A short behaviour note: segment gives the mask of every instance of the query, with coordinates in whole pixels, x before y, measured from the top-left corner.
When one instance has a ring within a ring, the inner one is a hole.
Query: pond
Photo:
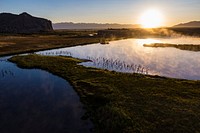
[[[71,132],[75,133],[80,132],[89,132],[93,125],[90,120],[82,120],[81,118],[85,112],[79,98],[77,94],[73,89],[71,85],[65,80],[52,74],[42,70],[34,69],[23,69],[19,68],[14,64],[5,60],[8,58],[1,58],[0,61],[0,132],[3,133],[56,133]]]
[[[200,80],[200,52],[196,51],[187,50],[187,49],[182,50],[177,48],[169,47],[162,48],[160,47],[155,48],[153,47],[144,47],[143,44],[160,43],[169,43],[182,45],[189,44],[200,45],[200,38],[184,37],[180,38],[161,38],[139,39],[129,39],[117,41],[110,42],[110,44],[105,45],[99,44],[95,44],[65,48],[56,49],[37,52],[37,54],[57,56],[59,55],[77,57],[75,58],[88,59],[92,61],[80,63],[85,66],[101,68],[121,72],[138,73],[163,76],[175,78],[195,80]]]

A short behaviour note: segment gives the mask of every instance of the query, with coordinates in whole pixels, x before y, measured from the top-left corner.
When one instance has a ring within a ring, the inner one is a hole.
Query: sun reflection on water
[[[145,44],[157,43],[161,43],[161,41],[160,40],[152,39],[148,38],[150,39],[138,39],[134,40],[134,45],[135,43],[135,41],[138,45],[142,45],[143,46]]]
[[[128,70],[134,66],[140,66],[147,69],[142,69],[142,71],[148,69],[148,74],[153,75],[157,75],[169,77],[188,79],[200,79],[200,73],[199,69],[200,59],[200,52],[195,52],[183,50],[180,50],[176,48],[171,47],[167,48],[160,48],[144,47],[143,44],[158,43],[184,44],[200,44],[200,39],[186,38],[150,38],[146,39],[130,39],[110,42],[110,44],[108,45],[95,44],[83,46],[78,46],[69,48],[65,48],[40,52],[37,53],[41,54],[58,56],[61,55],[72,56],[76,58],[87,59],[91,57],[99,60],[92,63],[95,64],[100,64],[98,68],[100,68],[112,70],[116,68],[120,68],[120,71],[129,72],[127,69],[121,69],[123,68],[128,68]],[[91,63],[84,66],[90,66],[95,67],[98,65],[94,65],[90,62]],[[112,66],[109,69],[108,66]]]

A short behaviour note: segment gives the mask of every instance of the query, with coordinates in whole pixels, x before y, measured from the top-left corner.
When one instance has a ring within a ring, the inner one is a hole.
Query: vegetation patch
[[[56,31],[44,33],[32,34],[6,34],[0,33],[0,57],[2,56],[19,54],[26,53],[32,53],[37,51],[53,49],[58,48],[68,47],[80,45],[85,45],[89,44],[98,43],[102,40],[102,38],[107,40],[108,41],[123,39],[124,38],[119,37],[111,38],[106,38],[102,36],[97,35],[97,31],[95,30],[56,30]]]
[[[145,44],[142,46],[147,47],[152,47],[156,48],[159,47],[163,48],[168,47],[173,47],[181,50],[196,51],[200,51],[200,44],[176,44],[162,43],[154,43],[150,44]]]
[[[71,83],[79,95],[87,110],[85,117],[89,117],[94,122],[95,128],[95,132],[168,132],[200,132],[200,109],[199,111],[200,103],[200,81],[194,81],[166,78],[136,74],[127,74],[92,68],[87,68],[77,64],[84,61],[69,57],[54,57],[35,55],[29,55],[27,56],[16,56],[11,58],[10,61],[17,63],[18,66],[24,68],[37,68],[46,70],[67,80]]]
[[[74,37],[70,37],[67,35],[59,36],[61,35],[27,35],[23,36],[21,35],[17,35],[15,36],[0,36],[0,56],[10,55],[17,54],[25,53],[30,52],[28,53],[33,52],[43,50],[58,48],[74,46],[81,45],[96,43],[98,43],[100,39],[97,37],[91,37],[87,36],[83,37],[79,36]]]

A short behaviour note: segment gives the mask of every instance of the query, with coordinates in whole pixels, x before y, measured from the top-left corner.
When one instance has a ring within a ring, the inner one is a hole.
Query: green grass
[[[17,63],[17,65],[23,68],[37,68],[46,70],[67,80],[72,84],[74,88],[78,93],[87,110],[85,117],[90,117],[95,126],[95,132],[168,132],[192,132],[190,133],[200,132],[200,85],[200,81],[194,81],[173,79],[155,76],[148,76],[137,74],[125,74],[92,68],[88,68],[76,64],[84,61],[68,57],[51,57],[35,55],[29,55],[27,56],[16,56],[9,59],[13,62]]]

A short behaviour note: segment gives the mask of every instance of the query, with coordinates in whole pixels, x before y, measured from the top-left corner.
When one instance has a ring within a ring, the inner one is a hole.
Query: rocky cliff
[[[9,13],[0,13],[0,33],[35,33],[51,31],[53,30],[51,21],[47,20],[48,19],[34,17],[29,14],[24,12],[24,13],[18,15]]]

